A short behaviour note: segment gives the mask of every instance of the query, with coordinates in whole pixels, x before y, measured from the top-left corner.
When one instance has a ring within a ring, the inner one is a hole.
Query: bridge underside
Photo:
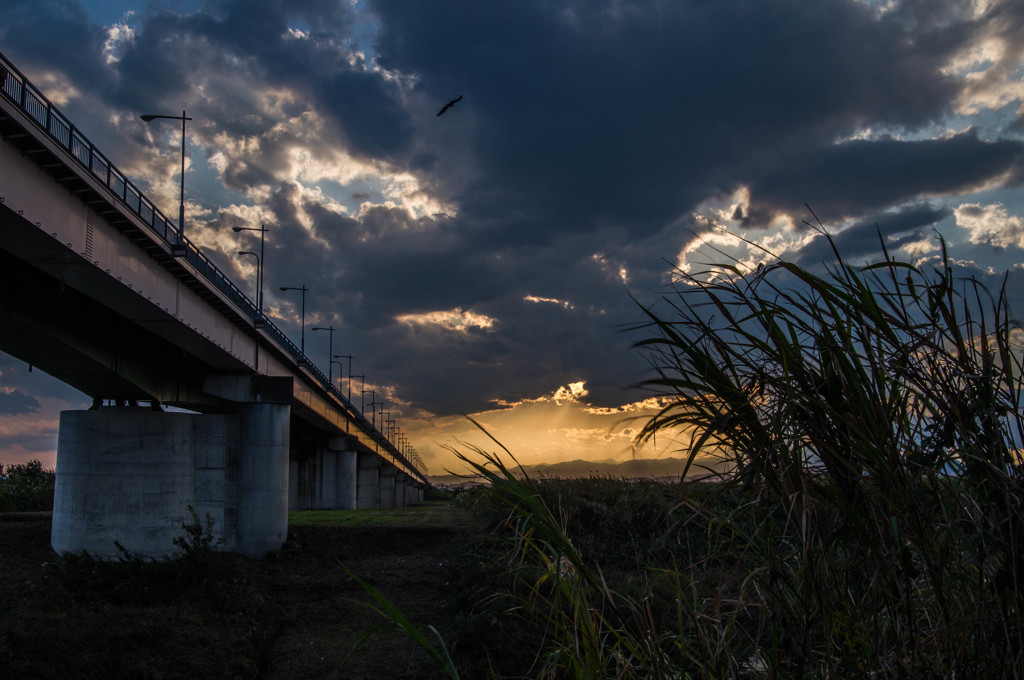
[[[183,344],[197,345],[199,336],[169,315],[119,284],[114,284],[76,254],[31,225],[4,205],[0,205],[0,345],[7,353],[56,377],[95,399],[152,400],[194,410],[219,410],[224,402],[202,392],[204,378],[214,372],[231,372],[246,368],[238,365],[213,366],[181,348]],[[124,306],[136,307],[161,333],[124,318]],[[91,297],[78,291],[84,278],[90,278],[90,289],[99,293]],[[121,311],[115,311],[101,300],[116,301]]]

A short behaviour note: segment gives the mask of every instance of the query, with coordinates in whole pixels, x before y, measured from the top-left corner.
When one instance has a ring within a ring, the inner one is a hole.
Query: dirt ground
[[[20,513],[0,517],[0,677],[18,677],[11,670],[28,668],[39,677],[61,677],[59,663],[77,663],[80,677],[170,678],[196,675],[195,664],[202,663],[203,654],[232,653],[227,647],[243,649],[243,661],[212,669],[207,677],[252,677],[277,679],[334,678],[341,680],[440,677],[435,664],[394,626],[384,625],[350,656],[357,639],[384,619],[371,608],[372,600],[344,568],[379,589],[422,629],[431,624],[446,633],[450,602],[456,597],[464,561],[473,551],[477,534],[471,523],[452,514],[452,520],[432,525],[391,520],[377,524],[345,526],[292,524],[286,546],[262,561],[230,556],[232,581],[244,581],[252,596],[244,599],[256,602],[251,615],[175,603],[172,607],[125,607],[106,597],[64,607],[45,597],[48,584],[45,565],[59,558],[49,546],[50,517],[49,513]],[[180,633],[164,630],[152,619],[177,617],[209,626],[209,631],[175,646],[169,640]],[[77,656],[74,662],[63,661],[55,652],[50,667],[44,657],[26,665],[25,656],[48,656],[47,646],[33,647],[35,638],[52,636],[52,645]],[[105,628],[105,633],[64,631],[61,622],[70,618],[76,628]],[[101,656],[93,660],[90,646],[105,648],[95,654],[108,654],[106,673]],[[183,645],[199,661],[181,659]],[[155,632],[147,637],[138,632],[151,624]],[[35,616],[36,609],[47,609],[46,615]],[[219,665],[206,660],[204,667]]]

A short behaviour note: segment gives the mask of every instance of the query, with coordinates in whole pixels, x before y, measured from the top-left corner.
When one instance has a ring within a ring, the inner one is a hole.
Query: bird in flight
[[[444,105],[442,109],[437,113],[437,116],[441,116],[443,114],[456,103],[462,100],[463,96],[464,95],[460,95],[459,97],[451,101]]]

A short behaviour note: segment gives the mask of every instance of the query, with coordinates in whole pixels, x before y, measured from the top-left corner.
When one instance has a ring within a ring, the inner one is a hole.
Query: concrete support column
[[[392,508],[397,507],[396,502],[396,479],[398,472],[398,468],[386,463],[381,466],[379,476],[380,508]]]
[[[358,508],[376,508],[380,507],[379,477],[382,461],[375,453],[358,452],[358,473],[357,502]]]
[[[239,404],[239,427],[238,542],[236,551],[249,556],[260,557],[284,544],[287,537],[287,520],[289,489],[289,461],[290,405],[276,403]]]
[[[330,437],[326,446],[336,454],[334,508],[348,510],[358,508],[358,456],[355,450],[351,450],[351,445],[345,437]]]
[[[290,459],[288,465],[288,474],[289,496],[288,506],[289,510],[296,510],[305,509],[302,505],[302,499],[300,495],[300,464],[298,460]]]
[[[176,550],[173,539],[184,534],[182,525],[192,520],[186,508],[194,503],[193,462],[193,415],[136,410],[103,409],[84,411],[65,411],[60,414],[51,545],[58,552],[83,550],[100,558],[118,557],[115,540],[136,555],[157,557],[173,554]]]
[[[332,509],[336,508],[337,486],[337,471],[338,453],[325,444],[319,453],[321,460],[319,482],[317,492],[317,502],[314,507],[321,509]]]
[[[395,508],[403,508],[407,507],[407,494],[406,490],[409,480],[409,476],[402,472],[398,472],[395,477]]]

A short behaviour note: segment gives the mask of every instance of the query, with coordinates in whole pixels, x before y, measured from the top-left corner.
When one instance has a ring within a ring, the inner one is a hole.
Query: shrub
[[[55,482],[55,471],[51,469],[44,469],[41,462],[36,459],[23,464],[0,465],[0,511],[5,512],[38,511],[52,511]]]

